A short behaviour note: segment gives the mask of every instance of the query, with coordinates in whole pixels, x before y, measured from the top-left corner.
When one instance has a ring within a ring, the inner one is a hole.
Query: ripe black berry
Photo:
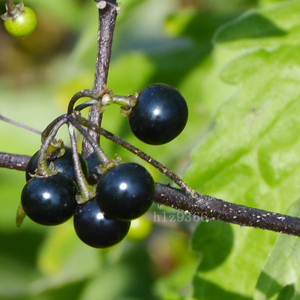
[[[96,192],[96,198],[101,209],[110,217],[122,220],[130,220],[135,219],[147,212],[153,202],[153,199],[155,191],[155,185],[152,177],[146,169],[140,165],[135,163],[123,163],[106,172],[100,179],[97,185]]]
[[[57,167],[58,171],[58,172],[63,173],[67,175],[73,179],[76,182],[76,178],[73,163],[72,152],[72,148],[68,147],[64,147],[65,151],[64,155],[63,155],[59,157],[56,156],[60,153],[57,151],[51,154],[51,155],[47,160],[47,164],[49,167],[50,162],[53,162],[56,169]],[[32,178],[29,174],[35,174],[35,173],[37,169],[38,161],[38,157],[39,151],[37,151],[31,158],[28,163],[26,170],[26,181],[30,180]],[[82,169],[84,174],[87,179],[89,174],[89,173],[87,164],[85,160],[82,156],[83,155],[79,154],[79,157],[81,164]]]
[[[89,173],[89,177],[87,179],[89,184],[93,185],[97,183],[101,175],[99,174],[97,169],[101,164],[101,162],[99,158],[95,152],[94,152],[91,154],[85,159],[88,166]]]
[[[68,220],[72,216],[77,205],[75,198],[78,191],[76,183],[69,177],[62,173],[57,173],[56,175],[45,177],[34,177],[27,182],[22,191],[21,198],[22,206],[28,217],[37,223],[44,225],[58,225]]]
[[[136,105],[133,107],[129,117],[129,124],[132,131],[137,138],[146,143],[154,145],[160,145],[169,142],[179,135],[185,126],[188,118],[188,108],[185,100],[181,94],[174,88],[164,84],[152,84],[143,89],[139,94]]]
[[[105,213],[101,210],[95,198],[93,198],[85,203],[78,205],[75,211],[74,216],[74,227],[77,234],[80,239],[85,243],[90,246],[97,248],[104,248],[109,247],[116,244],[122,240],[126,236],[128,231],[130,227],[130,221],[124,221],[113,219],[108,218]]]

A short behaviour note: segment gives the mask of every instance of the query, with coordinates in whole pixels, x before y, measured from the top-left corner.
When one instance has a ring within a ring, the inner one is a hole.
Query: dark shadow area
[[[141,242],[137,242],[139,243],[128,244],[129,249],[124,254],[117,264],[106,261],[103,270],[107,268],[110,276],[116,272],[116,274],[119,273],[119,270],[126,270],[126,275],[124,279],[125,283],[120,290],[122,294],[117,296],[117,298],[128,299],[135,299],[152,300],[156,299],[153,293],[153,286],[157,278],[154,275],[151,268],[151,263],[150,258],[147,251],[145,251],[145,245]],[[114,288],[114,282],[110,281],[108,286],[106,286],[106,289]],[[107,276],[104,271],[99,277],[99,282],[102,282],[102,278]],[[101,299],[101,292],[99,289],[99,299]],[[104,279],[104,283],[108,281]]]
[[[233,230],[229,224],[218,221],[214,221],[212,222],[202,222],[196,229],[193,236],[192,242],[192,246],[193,250],[202,253],[203,258],[199,266],[198,271],[203,271],[203,272],[211,270],[217,267],[223,263],[227,258],[230,254],[233,246],[234,238]]]
[[[152,77],[151,82],[163,82],[175,87],[177,87],[183,79],[185,79],[187,74],[189,73],[210,54],[213,49],[213,45],[212,40],[214,32],[223,24],[237,16],[232,14],[223,16],[216,16],[210,13],[198,13],[193,16],[180,34],[180,37],[187,38],[186,43],[186,47],[165,53],[153,54],[149,54],[150,57],[155,66],[156,71]],[[167,19],[173,19],[172,15]],[[167,77],[168,82],[165,82]]]
[[[284,287],[279,294],[277,300],[286,300],[299,299],[299,295],[298,294],[296,299],[295,297],[296,295],[295,286],[292,284]]]
[[[288,34],[283,30],[279,28],[273,23],[264,17],[257,13],[253,13],[239,22],[239,26],[236,26],[234,31],[231,27],[232,23],[227,26],[229,27],[223,27],[220,32],[220,33],[216,35],[216,42],[219,43],[231,42],[232,41],[244,39],[255,39],[273,37],[279,37]]]
[[[64,286],[57,288],[52,288],[51,290],[47,290],[39,294],[33,296],[23,297],[6,297],[0,299],[2,300],[38,300],[42,299],[53,300],[62,300],[71,299],[73,300],[80,299],[82,290],[85,287],[86,281],[82,281],[80,282],[76,282],[68,284],[65,284]]]
[[[270,277],[267,273],[263,272],[260,275],[256,288],[258,290],[265,295],[267,299],[274,297],[274,295],[278,294],[277,300],[298,300],[300,299],[300,295],[296,293],[295,286],[294,284],[289,284],[285,286],[284,286],[277,282],[274,278]]]
[[[9,232],[5,233],[0,231],[0,251],[2,256],[13,257],[13,259],[22,262],[22,263],[31,267],[36,264],[36,259],[39,248],[42,243],[44,239],[44,233],[30,232],[21,230],[18,232]]]
[[[217,285],[209,281],[203,279],[199,277],[195,277],[194,282],[194,298],[197,299],[214,300],[218,299],[227,300],[252,300],[252,298],[235,293],[229,292],[221,288]]]

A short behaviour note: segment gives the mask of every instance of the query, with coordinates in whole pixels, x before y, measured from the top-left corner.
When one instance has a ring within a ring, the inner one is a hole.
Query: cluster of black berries
[[[44,225],[57,225],[63,223],[74,216],[74,228],[79,238],[88,245],[98,248],[105,248],[116,244],[125,237],[130,227],[131,221],[143,215],[151,207],[155,193],[155,183],[149,172],[141,165],[134,163],[120,163],[110,168],[101,175],[96,187],[96,191],[93,197],[83,203],[77,203],[76,198],[79,191],[73,158],[72,149],[64,146],[63,148],[56,148],[48,154],[46,161],[49,168],[53,170],[52,174],[39,176],[39,151],[32,156],[27,166],[26,175],[27,182],[22,191],[21,200],[22,207],[27,216],[37,223]],[[139,93],[136,104],[129,115],[129,124],[134,134],[143,141],[150,144],[163,144],[175,138],[183,129],[186,123],[188,114],[186,102],[178,91],[166,85],[156,84],[147,87]],[[78,153],[82,172],[85,178],[89,178],[89,170],[86,160]]]
[[[28,217],[39,224],[46,225],[57,225],[65,222],[74,214],[74,227],[77,234],[82,241],[91,246],[98,248],[103,248],[111,246],[122,240],[126,235],[130,227],[130,221],[139,217],[145,213],[150,207],[153,201],[155,190],[155,185],[152,177],[148,171],[139,164],[131,163],[123,163],[114,167],[101,176],[96,188],[96,196],[82,204],[77,204],[76,197],[78,190],[72,162],[71,149],[65,146],[65,154],[61,157],[47,160],[53,162],[58,171],[56,174],[46,177],[35,177],[31,178],[30,174],[32,174],[37,167],[37,153],[32,157],[27,167],[26,178],[29,179],[23,189],[21,197],[22,206]],[[88,170],[84,159],[80,156],[83,163],[86,177],[88,175]]]

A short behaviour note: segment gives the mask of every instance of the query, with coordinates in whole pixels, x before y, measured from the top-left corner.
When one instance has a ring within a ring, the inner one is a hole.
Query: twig
[[[0,120],[4,121],[8,123],[12,124],[25,129],[33,132],[39,134],[43,133],[42,132],[36,129],[21,123],[8,118],[3,116],[3,115],[0,114]]]
[[[208,220],[218,220],[243,226],[258,228],[291,235],[300,236],[300,218],[290,216],[258,209],[232,203],[226,202],[220,199],[198,193],[197,199],[193,199],[181,190],[157,183],[156,186],[155,202],[161,204],[185,211],[193,215],[196,215]]]
[[[111,50],[114,30],[117,14],[116,1],[110,1],[110,3],[115,5],[106,5],[106,7],[102,9],[99,9],[99,17],[98,40],[98,44],[96,64],[95,72],[94,83],[93,89],[99,92],[104,89],[107,82],[108,72],[111,54]],[[89,114],[89,121],[100,126],[102,119],[102,114],[98,106],[95,105],[91,107]],[[82,149],[82,155],[86,158],[93,153],[93,149],[90,147],[88,142],[83,138]],[[88,133],[98,144],[100,141],[100,137],[97,133],[92,131],[88,131]]]
[[[94,124],[92,124],[87,120],[79,115],[76,116],[78,122],[83,125],[117,144],[131,152],[147,162],[153,166],[161,172],[175,183],[182,189],[186,192],[193,197],[196,197],[196,192],[190,187],[180,178],[174,173],[166,167],[156,160],[144,152],[119,137],[108,131],[103,128],[101,128]]]
[[[25,171],[28,163],[30,159],[30,156],[24,155],[14,154],[2,152],[0,152],[0,168],[5,168],[18,170],[23,171]]]
[[[300,236],[300,218],[290,216],[249,207],[232,203],[229,203],[217,198],[197,193],[196,199],[188,195],[182,190],[158,183],[156,183],[156,192],[154,200],[157,204],[169,206],[209,220],[218,220],[243,226],[258,228],[291,235]],[[25,155],[19,155],[0,152],[0,167],[19,170],[25,170],[30,157]]]
[[[105,165],[107,165],[109,162],[109,158],[102,149],[91,137],[85,130],[84,128],[83,128],[78,124],[73,116],[69,116],[68,119],[68,120],[72,125],[76,127],[76,128],[83,136],[89,144],[93,149],[93,150],[96,154],[101,162]]]

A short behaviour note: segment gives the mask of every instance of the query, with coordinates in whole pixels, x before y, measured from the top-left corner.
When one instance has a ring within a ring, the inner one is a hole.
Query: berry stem
[[[74,109],[74,111],[80,111],[95,104],[98,104],[98,101],[93,99],[92,99],[90,100],[89,100],[81,104],[77,105]]]
[[[196,197],[197,192],[190,187],[181,179],[174,173],[166,167],[150,156],[144,152],[117,136],[106,130],[102,128],[97,126],[96,124],[92,124],[87,120],[81,116],[77,115],[77,120],[80,124],[93,130],[108,139],[121,146],[139,157],[147,162],[153,166],[169,178],[187,193],[193,197]]]
[[[77,122],[74,117],[70,116],[68,119],[69,122],[76,127],[76,128],[84,137],[93,149],[101,162],[102,162],[103,165],[106,166],[110,164],[110,160],[103,150],[102,149],[91,137]]]
[[[129,113],[131,110],[135,105],[137,101],[138,94],[137,93],[134,95],[122,96],[118,95],[114,95],[111,97],[112,101],[112,103],[117,104],[120,106],[121,106],[122,111],[127,112]]]
[[[14,0],[6,0],[6,8],[8,15],[13,16],[14,14],[15,8],[16,6],[14,2],[12,1]]]
[[[65,115],[62,115],[58,117],[49,124],[42,133],[41,139],[42,141],[43,144],[45,140],[49,135],[53,129],[56,124],[63,120],[66,122],[67,120],[67,114],[63,114]]]
[[[76,138],[73,125],[70,123],[68,123],[68,126],[71,143],[72,149],[72,153],[74,168],[77,183],[80,190],[80,195],[76,197],[77,202],[80,203],[84,203],[96,195],[92,195],[88,187],[88,184],[83,173],[80,162],[78,152]]]
[[[47,160],[47,151],[51,143],[54,139],[57,133],[61,126],[67,122],[67,118],[63,118],[57,122],[53,127],[51,131],[48,136],[47,136],[43,142],[39,152],[38,159],[37,175],[43,176],[47,175],[49,176],[53,175],[53,170],[50,170],[47,165],[46,158]]]
[[[24,13],[24,6],[23,2],[21,2],[18,4],[16,6],[12,0],[6,0],[6,4],[5,5],[6,9],[6,13],[0,16],[4,21],[9,20],[13,20],[17,19],[20,15]]]
[[[89,89],[85,90],[81,90],[81,91],[76,93],[71,99],[68,106],[68,115],[71,115],[73,112],[74,108],[74,104],[81,98],[85,97],[89,97],[93,99],[99,100],[99,99],[101,96],[101,90],[100,92],[96,90],[92,89]]]

